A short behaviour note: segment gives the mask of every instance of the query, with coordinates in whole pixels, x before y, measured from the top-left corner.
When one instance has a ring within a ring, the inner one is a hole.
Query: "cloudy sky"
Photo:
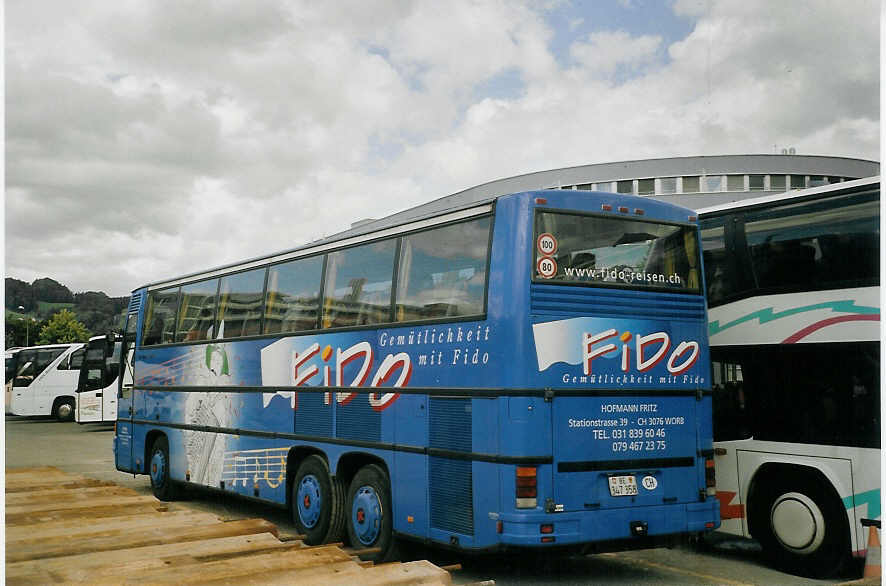
[[[5,275],[27,281],[48,275],[76,291],[97,290],[120,296],[145,283],[293,247],[347,228],[354,220],[384,215],[491,180],[549,168],[630,159],[707,154],[768,153],[793,145],[799,153],[879,159],[879,5],[877,0],[599,0],[307,1],[7,0],[5,4]]]

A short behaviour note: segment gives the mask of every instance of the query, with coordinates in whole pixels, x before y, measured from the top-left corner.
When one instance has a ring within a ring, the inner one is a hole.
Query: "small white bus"
[[[21,348],[12,355],[12,383],[9,395],[8,412],[13,415],[26,416],[51,416],[61,421],[70,421],[74,419],[75,401],[75,392],[85,351],[83,343],[69,343]]]

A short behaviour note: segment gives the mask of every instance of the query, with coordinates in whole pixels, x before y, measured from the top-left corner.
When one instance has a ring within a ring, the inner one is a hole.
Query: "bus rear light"
[[[625,206],[621,206],[618,208],[618,212],[626,214],[629,213],[629,208]]]
[[[541,538],[541,542],[544,543],[551,543],[555,542],[555,537],[551,536],[546,536]]]
[[[688,221],[693,222],[697,221],[697,216],[691,215],[692,216],[688,216]]]
[[[535,508],[537,505],[537,467],[517,467],[515,480],[516,490],[516,508]]]
[[[706,528],[711,529],[715,528],[715,523],[713,522],[706,522],[705,525]]]
[[[535,203],[538,205],[546,205],[548,202],[549,201],[545,198],[539,197],[535,199]]]
[[[499,535],[503,533],[503,521],[499,520],[496,523],[496,531]]]
[[[716,483],[715,470],[714,460],[713,457],[706,457],[705,462],[705,482],[706,488],[710,489],[714,487]]]
[[[603,212],[604,211],[612,211],[613,208],[612,205],[608,204],[602,204],[601,208]]]
[[[540,527],[540,533],[545,534],[550,534],[554,532],[554,525],[552,524],[542,524]]]
[[[634,214],[642,216],[645,213],[643,209],[637,208],[635,209],[634,210]]]

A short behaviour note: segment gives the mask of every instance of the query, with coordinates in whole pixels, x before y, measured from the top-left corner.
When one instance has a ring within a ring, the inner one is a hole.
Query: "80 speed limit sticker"
[[[551,258],[543,257],[538,260],[537,265],[537,270],[539,275],[544,278],[549,279],[555,276],[557,272],[557,264],[555,260]]]

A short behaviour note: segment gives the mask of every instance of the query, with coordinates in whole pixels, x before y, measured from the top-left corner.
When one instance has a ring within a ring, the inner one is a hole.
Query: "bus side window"
[[[701,236],[703,255],[703,265],[707,290],[708,302],[710,306],[715,306],[725,301],[728,295],[736,292],[740,289],[735,255],[727,249],[724,220],[719,219],[710,223],[706,222],[702,224]]]
[[[175,319],[177,311],[179,292],[179,287],[151,292],[149,295],[144,328],[145,328],[142,345],[147,346],[173,342],[175,329]]]
[[[215,312],[219,280],[214,279],[181,286],[180,304],[178,310],[178,324],[175,336],[175,342],[205,340],[210,338]]]
[[[426,231],[404,237],[402,242],[397,285],[396,321],[408,321],[433,318],[475,315],[482,313],[485,296],[486,272],[490,222],[489,217]]]
[[[323,326],[327,328],[336,327],[366,325],[389,322],[390,318],[394,259],[396,240],[391,239],[329,253],[324,297]]]
[[[220,282],[218,312],[218,325],[216,337],[240,337],[261,334],[262,309],[266,268],[260,268],[223,277]]]
[[[264,333],[281,333],[316,329],[320,306],[320,290],[324,256],[316,256],[271,266],[269,270],[265,304]]]

